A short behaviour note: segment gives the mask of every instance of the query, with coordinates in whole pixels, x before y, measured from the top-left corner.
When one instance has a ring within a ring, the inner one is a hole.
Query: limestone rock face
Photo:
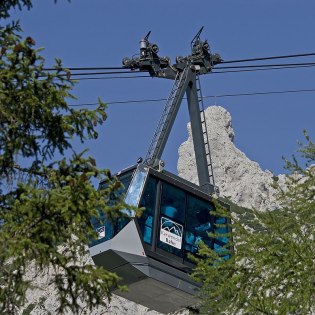
[[[275,190],[269,186],[273,183],[273,175],[269,170],[263,171],[258,164],[250,159],[234,145],[234,133],[231,116],[223,107],[217,106],[210,106],[205,110],[207,130],[208,131],[212,160],[214,171],[215,184],[219,187],[221,196],[228,197],[232,201],[237,204],[248,208],[260,210],[273,209],[278,206],[275,200]],[[178,172],[179,176],[198,184],[198,180],[191,132],[190,123],[187,126],[189,136],[187,141],[182,144],[179,149]],[[284,182],[284,175],[278,175],[280,183]]]

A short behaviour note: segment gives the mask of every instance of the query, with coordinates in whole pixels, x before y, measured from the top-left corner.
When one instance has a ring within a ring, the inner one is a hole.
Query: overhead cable
[[[306,63],[288,63],[272,64],[254,65],[236,66],[228,66],[218,67],[214,67],[214,69],[235,69],[252,68],[256,68],[275,67],[290,67],[311,66],[315,66],[315,62],[308,62]]]
[[[221,64],[232,63],[248,62],[266,60],[280,59],[291,58],[295,58],[304,57],[315,56],[315,53],[305,53],[303,54],[296,54],[290,55],[274,56],[266,57],[254,58],[246,59],[232,60],[222,61]]]
[[[128,79],[145,78],[153,78],[149,75],[139,75],[135,76],[117,76],[99,77],[89,77],[79,78],[73,79],[76,81],[94,80],[101,80],[118,79]]]
[[[298,93],[315,92],[315,88],[313,89],[307,89],[285,90],[275,91],[249,92],[245,93],[225,94],[211,95],[207,96],[203,96],[204,99],[213,98],[235,97],[245,96],[266,95],[279,94]],[[133,100],[117,101],[105,102],[106,104],[111,105],[118,104],[139,103],[160,102],[165,101],[168,99],[166,98],[157,98],[155,99],[141,99]],[[82,104],[70,104],[69,106],[73,107],[88,106],[95,106],[99,104],[97,103],[86,103]]]
[[[77,71],[94,70],[124,70],[127,68],[123,67],[72,67],[66,68],[68,67],[62,67],[61,70]],[[43,68],[43,71],[55,71],[61,68]]]
[[[219,71],[224,68],[214,68],[214,70],[220,70],[218,71],[213,71],[208,74],[212,74],[233,73],[249,72],[262,71],[277,70],[288,69],[309,68],[315,67],[315,62],[314,64],[310,63],[311,64],[295,66],[274,67],[264,67],[260,68],[254,67],[254,69],[245,69],[233,70],[229,70]],[[99,77],[93,77],[75,78],[74,80],[78,81],[91,80],[99,80],[120,79],[124,79],[145,78],[153,78],[149,75],[135,75],[131,76],[119,76]],[[108,73],[104,73],[105,76]],[[89,75],[93,75],[92,73]],[[141,72],[144,73],[146,72]]]
[[[256,61],[269,60],[279,59],[294,58],[307,57],[311,56],[315,56],[315,53],[306,53],[302,54],[285,55],[279,56],[273,56],[267,57],[253,58],[234,60],[230,60],[222,61],[221,64],[233,63],[248,62]],[[65,71],[83,71],[102,70],[126,70],[126,68],[121,66],[119,67],[109,67],[101,66],[99,67],[62,67],[61,69]],[[43,71],[55,71],[59,68],[43,68]]]
[[[108,71],[104,72],[87,72],[71,73],[73,72],[58,74],[58,76],[63,76],[71,78],[71,77],[76,76],[82,76],[105,75],[112,75],[131,74],[133,75],[137,73],[147,73],[144,71],[119,71],[121,72],[113,71]],[[48,74],[46,75],[41,75],[38,77],[44,77],[48,76]]]
[[[227,73],[231,73],[250,72],[261,71],[278,70],[289,69],[306,68],[310,68],[315,66],[315,64],[308,64],[310,65],[292,66],[274,67],[257,68],[253,69],[244,69],[236,70],[218,71],[213,71],[208,74],[216,74]]]
[[[110,71],[112,72],[84,72],[74,73],[70,73],[71,76],[78,76],[95,75],[106,75],[111,74],[109,75],[118,74],[129,74],[142,73],[145,71],[123,71],[119,72],[115,71]],[[60,74],[63,76],[67,76],[67,74]]]

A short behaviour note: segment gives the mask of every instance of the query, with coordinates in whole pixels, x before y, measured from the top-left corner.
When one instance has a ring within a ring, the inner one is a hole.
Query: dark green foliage
[[[258,221],[257,223],[255,212],[251,209],[244,207],[242,207],[232,202],[227,199],[224,200],[230,205],[231,214],[232,213],[233,213],[243,225],[248,227],[254,230],[259,230],[263,227],[261,225]]]
[[[194,272],[194,279],[202,282],[203,286],[201,294],[202,299],[201,314],[268,314],[291,315],[310,314],[315,307],[315,180],[315,146],[307,136],[307,144],[302,146],[300,151],[303,157],[307,159],[307,164],[305,168],[300,167],[294,158],[292,162],[287,161],[287,168],[291,170],[291,175],[287,176],[286,189],[282,189],[275,184],[278,190],[278,199],[281,204],[281,208],[275,211],[257,212],[234,207],[237,213],[232,227],[233,231],[231,244],[235,249],[234,254],[230,260],[220,260],[217,255],[203,245],[200,250],[201,259],[197,259],[198,265]],[[246,219],[250,218],[250,222]]]
[[[93,157],[84,157],[84,153],[76,153],[72,147],[71,140],[78,137],[82,142],[88,139],[97,139],[96,127],[106,120],[105,105],[100,100],[97,110],[73,110],[68,107],[67,100],[73,98],[71,91],[74,83],[69,78],[68,71],[63,68],[60,60],[56,60],[55,70],[48,72],[44,70],[44,59],[40,56],[34,39],[30,37],[22,39],[20,35],[21,31],[18,23],[13,22],[8,26],[0,25],[0,216],[0,314],[15,314],[25,302],[25,293],[31,284],[25,279],[25,273],[30,264],[40,277],[50,271],[51,282],[57,290],[56,296],[60,303],[59,312],[64,313],[67,309],[77,313],[80,309],[80,301],[84,301],[88,310],[96,306],[105,305],[110,297],[110,289],[117,286],[118,276],[94,265],[87,259],[89,239],[97,237],[90,222],[91,217],[99,217],[99,211],[113,217],[121,216],[119,209],[130,208],[124,203],[123,196],[118,192],[122,184],[106,170],[99,170]],[[9,8],[17,7],[31,7],[31,1],[0,1],[1,17],[7,17]],[[102,180],[107,182],[106,189],[100,190],[95,189],[91,182]],[[64,157],[65,152],[71,158]]]
[[[8,18],[10,15],[10,10],[15,9],[17,9],[22,10],[24,7],[28,9],[32,8],[33,1],[31,0],[1,0],[0,3],[0,19],[4,18]],[[58,1],[56,0],[52,0],[56,3]],[[68,0],[69,3],[72,0]]]
[[[2,0],[0,3],[0,19],[3,18],[7,18],[11,15],[9,13],[10,9],[12,9],[17,8],[21,10],[24,5],[27,9],[30,9],[32,6],[32,0]]]

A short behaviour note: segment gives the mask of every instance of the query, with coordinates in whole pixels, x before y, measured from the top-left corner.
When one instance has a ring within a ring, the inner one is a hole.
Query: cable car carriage
[[[200,40],[201,29],[192,41],[192,55],[185,58],[179,58],[176,65],[165,67],[166,57],[162,58],[163,66],[159,67],[156,45],[152,45],[148,40],[149,33],[141,43],[139,59],[128,62],[131,69],[140,68],[143,63],[152,76],[164,77],[175,80],[174,86],[165,106],[145,160],[118,173],[117,177],[124,185],[126,203],[138,207],[145,207],[141,217],[130,216],[113,220],[103,218],[93,222],[99,238],[91,243],[90,252],[95,264],[118,274],[128,286],[128,292],[113,291],[118,295],[163,313],[168,313],[197,303],[196,295],[199,285],[188,276],[194,266],[188,254],[197,254],[198,244],[201,240],[208,246],[219,253],[227,244],[228,223],[226,218],[211,215],[209,211],[215,211],[215,206],[211,200],[211,195],[216,192],[214,182],[210,150],[202,100],[198,92],[199,75],[211,71],[211,66],[217,61],[218,55],[210,55],[208,43]],[[192,183],[164,170],[164,164],[160,159],[185,91],[187,96],[199,181],[199,186]],[[224,234],[218,238],[210,238],[209,233]],[[100,189],[104,188],[105,182],[100,182]],[[149,71],[150,62],[154,63]]]

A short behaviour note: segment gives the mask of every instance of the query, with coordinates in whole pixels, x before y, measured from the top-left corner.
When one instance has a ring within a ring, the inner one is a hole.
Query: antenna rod
[[[147,41],[151,33],[151,31],[149,31],[145,37],[145,38],[143,39]]]
[[[191,43],[191,48],[195,40],[199,38],[201,33],[203,30],[204,26],[201,27],[201,28],[192,40]]]

